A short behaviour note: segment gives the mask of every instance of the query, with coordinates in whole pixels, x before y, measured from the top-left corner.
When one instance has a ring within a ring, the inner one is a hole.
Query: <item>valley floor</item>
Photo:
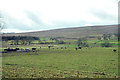
[[[32,52],[26,53],[28,52],[18,53],[4,53],[2,56],[2,77],[5,78],[117,78],[118,76],[118,52],[113,52],[113,47],[109,48],[97,47],[90,48],[89,46],[89,48],[85,48],[77,50],[73,49],[74,48],[62,49],[53,49],[43,48],[36,52]]]

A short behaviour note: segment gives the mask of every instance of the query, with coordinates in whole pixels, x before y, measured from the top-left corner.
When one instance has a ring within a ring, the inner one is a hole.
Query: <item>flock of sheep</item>
[[[31,52],[40,51],[38,50],[36,49],[38,48],[32,48],[32,50],[31,50],[28,48],[22,49],[24,48],[14,48],[16,49],[10,48],[6,48],[8,49],[3,49],[5,50],[1,53],[3,53],[16,52]],[[67,47],[61,47],[59,48],[55,48],[58,49],[67,49]],[[48,46],[48,49],[56,49],[52,47],[54,46]],[[40,49],[42,48],[41,46]]]
[[[31,50],[28,48],[22,49],[24,48],[19,49],[21,48],[14,48],[16,49],[10,48],[6,48],[8,49],[3,49],[5,50],[1,53],[3,53],[16,52],[33,52],[38,51],[37,48],[32,48],[32,50]],[[67,49],[67,47],[62,47],[58,48],[58,46],[56,49]],[[52,47],[54,46],[48,46],[48,49],[55,49],[55,48]],[[75,50],[82,49],[82,47],[76,47]],[[113,49],[113,52],[117,52],[117,49]],[[40,48],[42,48],[41,46]],[[91,48],[92,48],[92,47],[91,46]]]
[[[28,48],[22,49],[24,48],[19,49],[21,48],[14,48],[16,49],[10,48],[6,48],[8,49],[3,49],[5,50],[1,53],[5,53],[14,52],[27,52],[34,51],[32,52],[36,51],[36,48],[32,48],[32,50],[31,50]]]

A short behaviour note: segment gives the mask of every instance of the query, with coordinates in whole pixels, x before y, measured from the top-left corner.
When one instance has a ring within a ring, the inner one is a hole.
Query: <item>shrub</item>
[[[89,47],[88,42],[87,44],[87,39],[85,38],[79,38],[77,43],[78,45],[78,47]]]
[[[101,46],[104,47],[112,47],[112,43],[111,45],[109,42],[108,42],[101,43]]]
[[[62,40],[56,42],[59,44],[64,44],[66,43]]]

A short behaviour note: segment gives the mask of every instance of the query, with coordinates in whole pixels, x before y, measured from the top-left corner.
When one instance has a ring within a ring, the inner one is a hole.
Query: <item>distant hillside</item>
[[[51,30],[41,31],[33,32],[19,33],[4,34],[1,35],[6,36],[30,36],[45,37],[63,37],[72,38],[76,38],[84,36],[97,35],[103,34],[106,33],[118,33],[118,25],[102,25],[100,26],[93,26],[79,27],[67,28],[57,29]]]

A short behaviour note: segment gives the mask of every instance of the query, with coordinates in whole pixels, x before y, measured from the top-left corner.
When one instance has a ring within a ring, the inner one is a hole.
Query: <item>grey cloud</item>
[[[44,30],[42,29],[46,30],[51,28],[52,27],[54,26],[46,25],[48,24],[43,22],[41,13],[35,13],[31,11],[26,10],[25,12],[24,10],[24,12],[28,18],[29,19],[33,21],[36,25],[32,25],[34,26],[30,28],[34,30],[35,29],[39,29],[42,30],[40,29]]]
[[[6,20],[7,18],[6,24],[7,28],[12,29],[17,29],[22,31],[29,30],[42,30],[40,29],[45,30],[52,29],[63,28],[74,27],[78,27],[82,26],[86,24],[98,25],[99,24],[112,24],[109,22],[113,22],[111,23],[115,22],[116,24],[117,20],[117,16],[112,15],[109,13],[107,13],[101,10],[98,10],[90,11],[92,14],[102,20],[103,20],[102,22],[98,22],[94,21],[89,22],[80,20],[75,22],[69,21],[64,21],[60,20],[62,21],[56,20],[57,21],[52,21],[50,22],[56,25],[49,25],[45,24],[42,20],[42,15],[39,13],[35,13],[31,11],[25,10],[27,11],[23,11],[23,12],[27,17],[27,18],[31,20],[36,24],[31,26],[31,27],[24,24],[23,25],[23,21],[21,20],[19,20],[10,16],[10,15],[5,12],[4,11],[3,17],[4,15]]]
[[[31,11],[25,10],[27,11],[23,11],[27,14],[25,15],[35,23],[40,25],[44,25],[43,24],[42,20],[37,16],[40,16],[40,14],[36,14]]]
[[[14,19],[15,18],[11,18],[10,15],[8,19],[7,18],[6,27],[9,28],[13,29],[26,30],[30,30],[29,27],[23,24],[22,21]]]
[[[100,19],[106,22],[107,21],[111,21],[109,22],[113,21],[111,22],[117,22],[117,16],[111,14],[101,10],[95,10],[91,12],[91,13]]]
[[[23,21],[15,18],[13,17],[10,16],[12,15],[5,13],[7,12],[2,12],[5,20],[7,21],[5,21],[6,23],[6,29],[12,29],[25,30],[35,30],[40,28],[38,27],[35,25],[34,25],[31,27],[30,27],[26,25],[25,25]],[[40,20],[38,20],[37,16],[36,16],[31,13],[30,12],[28,16],[30,16],[27,18],[32,19],[32,22],[33,20],[36,24],[40,24]]]

